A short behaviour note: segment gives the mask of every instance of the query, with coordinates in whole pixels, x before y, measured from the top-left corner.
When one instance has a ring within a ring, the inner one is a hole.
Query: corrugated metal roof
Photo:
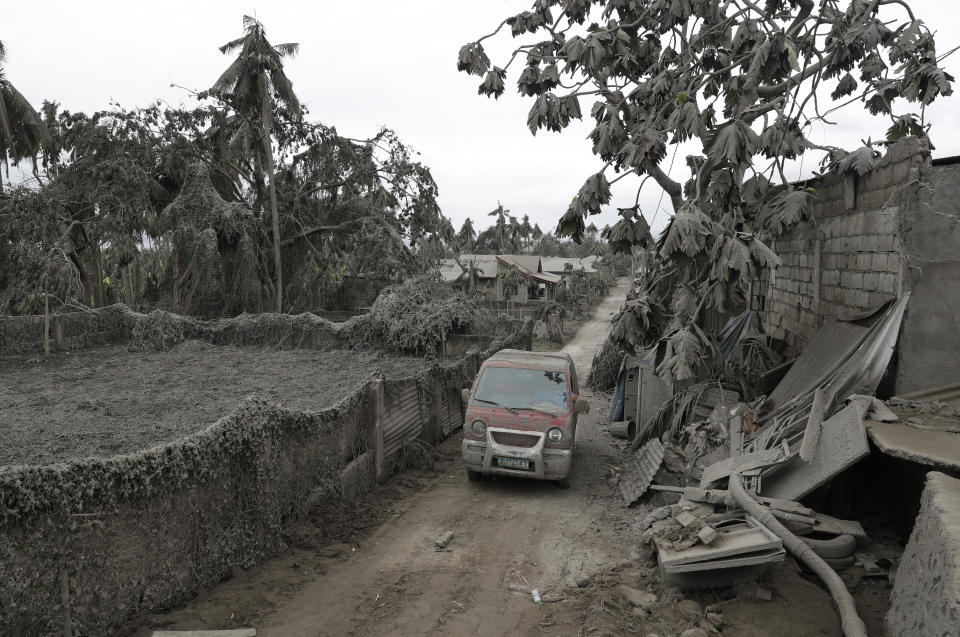
[[[593,266],[598,257],[594,256],[584,257],[585,258],[567,257],[541,257],[541,267],[544,272],[549,272],[557,274],[562,274],[565,270],[566,264],[570,264],[574,269],[582,269],[589,274],[598,272]]]
[[[467,265],[472,262],[479,271],[479,278],[493,279],[497,277],[497,255],[461,254],[459,258],[460,263]],[[440,269],[441,275],[445,281],[454,281],[462,275],[463,271],[455,259],[440,259]]]

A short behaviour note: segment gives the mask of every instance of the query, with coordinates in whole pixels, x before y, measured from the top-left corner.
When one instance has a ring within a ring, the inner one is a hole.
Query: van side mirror
[[[465,405],[469,403],[470,393],[470,389],[462,389],[461,392],[461,399],[463,404]]]
[[[590,406],[589,402],[583,399],[578,396],[574,396],[574,412],[579,415],[580,414],[584,414],[589,412]]]

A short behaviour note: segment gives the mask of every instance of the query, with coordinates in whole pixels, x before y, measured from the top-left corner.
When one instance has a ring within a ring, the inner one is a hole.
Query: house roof
[[[472,262],[479,271],[478,278],[485,279],[493,279],[497,277],[497,262],[496,255],[486,255],[460,254],[459,262],[465,265]],[[463,274],[463,270],[455,259],[440,259],[440,271],[442,279],[447,282],[453,282],[459,279]]]
[[[541,257],[541,266],[543,271],[561,274],[565,271],[565,265],[568,263],[575,269],[583,268],[585,272],[590,274],[598,271],[593,267],[598,257],[592,255],[584,258],[568,257]]]
[[[541,257],[534,255],[496,255],[497,261],[505,265],[516,267],[523,275],[540,282],[554,284],[559,283],[562,279],[562,277],[548,272],[544,272],[541,266]]]

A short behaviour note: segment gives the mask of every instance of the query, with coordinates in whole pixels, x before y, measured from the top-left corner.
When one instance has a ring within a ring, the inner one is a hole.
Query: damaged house
[[[864,634],[852,597],[836,574],[855,565],[868,577],[889,576],[892,588],[886,625],[891,635],[959,635],[960,593],[960,341],[960,158],[932,159],[927,142],[910,137],[896,142],[868,171],[825,175],[807,183],[817,194],[813,217],[774,243],[783,264],[750,290],[750,326],[784,343],[788,362],[769,374],[769,391],[751,404],[742,403],[736,393],[720,391],[701,398],[681,431],[640,444],[625,464],[619,485],[628,505],[646,491],[679,493],[680,500],[654,510],[643,523],[644,537],[656,547],[662,571],[677,584],[696,587],[719,574],[754,577],[764,565],[784,560],[784,549],[817,574],[831,590],[847,634]],[[622,417],[636,419],[641,438],[647,433],[643,421],[671,399],[661,391],[645,406],[644,378],[652,379],[655,362],[637,359],[620,376],[636,377],[635,390],[621,381],[618,391],[637,392]],[[902,543],[880,556],[869,538],[870,521],[896,530]]]

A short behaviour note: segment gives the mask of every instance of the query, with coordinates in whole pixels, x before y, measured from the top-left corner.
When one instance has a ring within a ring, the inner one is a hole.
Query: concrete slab
[[[957,635],[960,619],[960,481],[937,472],[927,474],[927,481],[921,500],[921,506],[912,534],[900,561],[891,598],[891,606],[885,618],[890,637],[904,637],[922,635]]]
[[[856,405],[848,405],[822,423],[820,436],[812,460],[808,463],[795,456],[780,466],[776,472],[764,477],[761,486],[761,495],[789,500],[798,500],[857,462],[870,453],[868,438]]]
[[[890,456],[931,467],[952,471],[960,471],[960,435],[953,433],[931,429],[922,429],[900,422],[880,422],[868,419],[865,423],[870,438],[881,452]]]

